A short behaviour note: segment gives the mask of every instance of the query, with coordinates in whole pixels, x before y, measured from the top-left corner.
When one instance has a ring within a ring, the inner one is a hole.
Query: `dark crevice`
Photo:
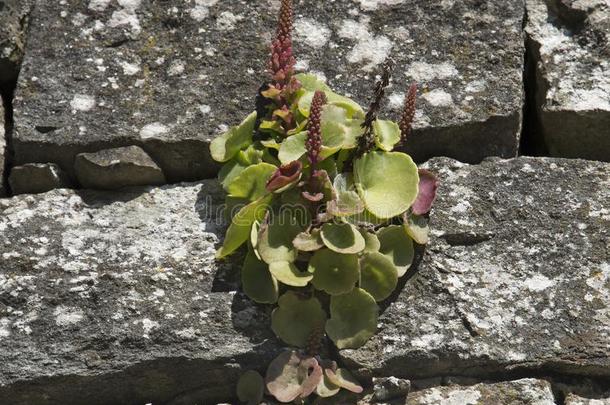
[[[551,387],[554,398],[554,401],[556,405],[566,405],[566,395],[564,391],[558,388],[556,384],[551,383],[552,387]]]
[[[537,104],[538,92],[540,91],[537,79],[537,57],[536,46],[524,30],[525,44],[523,78],[524,94],[523,117],[520,139],[520,145],[519,156],[548,156],[549,153],[542,136],[542,130],[538,115]],[[524,29],[528,18],[526,7],[524,17]]]
[[[5,140],[6,144],[4,154],[4,166],[2,182],[5,186],[6,195],[11,196],[12,195],[8,181],[9,173],[14,161],[13,138],[13,129],[14,125],[13,116],[13,97],[16,85],[16,79],[13,81],[4,81],[0,82],[0,92],[2,99],[4,110],[4,118],[5,124],[4,128],[5,132]]]

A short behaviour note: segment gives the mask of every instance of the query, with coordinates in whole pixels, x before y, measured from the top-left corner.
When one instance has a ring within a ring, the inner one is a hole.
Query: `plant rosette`
[[[261,86],[256,101],[256,110],[211,143],[211,156],[223,165],[218,178],[227,193],[226,203],[232,218],[216,258],[223,259],[245,246],[247,253],[241,271],[242,290],[256,303],[277,305],[272,314],[271,328],[283,342],[302,351],[285,351],[271,363],[265,379],[249,372],[240,385],[240,400],[257,404],[262,394],[261,384],[282,403],[315,394],[328,397],[343,388],[362,391],[347,371],[319,358],[315,349],[326,335],[338,349],[355,349],[365,344],[376,331],[379,302],[387,299],[396,289],[399,279],[407,274],[414,258],[414,243],[425,244],[428,239],[427,215],[435,198],[438,181],[432,173],[418,168],[409,155],[398,150],[409,136],[415,110],[416,85],[411,85],[407,93],[402,120],[398,123],[377,118],[381,99],[388,84],[391,66],[386,64],[367,113],[356,102],[333,91],[313,74],[294,74],[294,59],[291,55],[292,4],[283,0],[277,37],[272,46],[271,83]]]

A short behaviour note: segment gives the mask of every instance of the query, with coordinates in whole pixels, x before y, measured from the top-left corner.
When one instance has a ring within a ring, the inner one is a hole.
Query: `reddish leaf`
[[[280,166],[273,174],[269,180],[266,185],[266,189],[271,192],[278,190],[286,186],[299,180],[302,172],[302,163],[299,161],[294,161],[287,164]]]
[[[428,170],[423,169],[419,169],[419,192],[417,197],[411,208],[413,213],[416,215],[422,215],[429,212],[436,197],[436,192],[439,182],[436,176]]]

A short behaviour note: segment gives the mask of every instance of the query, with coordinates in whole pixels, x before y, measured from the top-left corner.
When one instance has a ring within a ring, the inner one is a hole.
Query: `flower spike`
[[[271,59],[269,65],[269,69],[272,76],[274,87],[281,91],[290,84],[296,62],[292,52],[293,7],[292,0],[282,0],[276,33],[276,39],[272,42],[271,53]]]
[[[406,96],[405,97],[403,112],[399,125],[401,133],[401,137],[400,144],[403,145],[406,141],[412,130],[412,125],[415,114],[416,108],[417,84],[413,82],[410,86]]]
[[[310,110],[310,115],[308,125],[308,136],[306,142],[307,155],[313,171],[314,166],[318,163],[320,151],[322,145],[321,130],[321,119],[322,109],[327,100],[324,92],[319,90],[314,94]]]

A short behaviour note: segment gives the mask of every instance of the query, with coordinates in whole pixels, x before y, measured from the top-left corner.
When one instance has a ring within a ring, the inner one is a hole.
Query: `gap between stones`
[[[17,78],[20,67],[17,67],[14,79],[0,82],[0,95],[2,98],[4,110],[5,149],[5,156],[3,176],[0,183],[5,185],[6,196],[8,197],[12,196],[11,190],[8,181],[8,176],[13,164],[13,158],[14,154],[12,138],[14,124],[13,123],[13,106],[12,102],[17,82]]]

